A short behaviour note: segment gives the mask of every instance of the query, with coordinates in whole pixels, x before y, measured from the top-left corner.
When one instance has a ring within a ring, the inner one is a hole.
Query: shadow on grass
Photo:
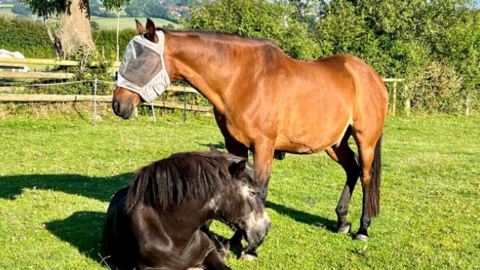
[[[272,209],[278,213],[284,215],[286,215],[298,222],[301,222],[310,225],[314,225],[326,228],[327,229],[332,232],[337,232],[336,221],[328,219],[314,215],[301,211],[297,210],[281,205],[268,201],[266,203],[266,207]]]
[[[226,146],[225,146],[224,142],[219,142],[215,144],[212,143],[212,144],[216,149],[221,150],[226,150]],[[205,146],[208,148],[205,150],[209,149],[210,145],[210,143],[206,144],[202,143],[198,143],[198,145]]]
[[[35,174],[29,175],[0,176],[0,198],[13,200],[22,193],[23,189],[38,189],[58,191],[70,194],[82,196],[95,199],[106,202],[109,202],[112,196],[122,187],[130,183],[133,173],[127,173],[109,177],[92,177],[73,174],[45,175],[39,175]]]
[[[77,248],[81,254],[99,263],[104,264],[106,263],[102,262],[104,256],[101,242],[102,240],[102,232],[104,220],[106,214],[101,212],[85,211],[80,211],[75,213],[66,219],[62,220],[58,220],[46,223],[46,227],[53,235]]]

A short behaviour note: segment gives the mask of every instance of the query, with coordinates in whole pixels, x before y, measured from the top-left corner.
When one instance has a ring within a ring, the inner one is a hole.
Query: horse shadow
[[[286,215],[298,222],[304,223],[304,224],[317,226],[322,227],[332,232],[337,232],[337,225],[336,221],[318,216],[310,214],[306,212],[301,211],[268,201],[267,201],[265,207],[272,209],[278,213],[282,215]]]
[[[220,150],[226,150],[226,146],[225,146],[224,142],[219,142],[215,144],[209,143],[207,144],[203,143],[199,143],[197,144],[203,146],[207,147],[211,147],[209,146],[212,145],[217,149]]]
[[[74,174],[43,175],[41,174],[2,176],[0,176],[0,198],[12,200],[15,200],[17,196],[21,195],[24,189],[38,189],[58,191],[70,194],[83,196],[105,202],[109,202],[114,193],[118,191],[122,187],[130,183],[134,173],[125,173],[123,174],[107,177],[93,177]]]
[[[67,218],[63,220],[57,220],[45,223],[46,229],[58,238],[67,243],[77,248],[81,254],[101,264],[107,264],[102,245],[102,231],[106,213],[90,211],[77,211]]]

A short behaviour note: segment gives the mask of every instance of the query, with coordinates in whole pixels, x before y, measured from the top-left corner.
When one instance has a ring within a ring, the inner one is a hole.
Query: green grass
[[[260,258],[252,262],[237,261],[233,255],[226,262],[235,269],[479,269],[480,265],[480,176],[480,119],[456,117],[389,117],[384,131],[383,152],[384,161],[380,217],[374,219],[370,230],[371,236],[369,243],[353,241],[351,237],[334,233],[336,216],[334,210],[344,183],[344,171],[323,153],[305,156],[287,155],[285,160],[274,162],[267,207],[272,221],[272,230],[259,250]],[[207,143],[221,144],[222,138],[212,118],[189,115],[187,124],[181,123],[181,117],[169,114],[159,118],[156,125],[148,117],[127,121],[105,115],[96,127],[92,126],[89,114],[65,113],[58,115],[37,117],[27,114],[5,118],[0,121],[0,269],[106,269],[100,262],[100,243],[103,220],[110,197],[121,187],[129,182],[132,171],[155,160],[166,157],[175,152],[208,149]],[[353,231],[358,230],[361,204],[361,190],[358,185],[350,207],[349,219],[353,224]],[[229,238],[231,232],[224,226],[215,221],[213,229],[219,234]]]
[[[135,20],[135,19],[139,20],[144,26],[146,23],[146,18],[142,17],[136,18],[132,18],[128,17],[130,18],[120,18],[120,22],[119,27],[121,29],[136,29]],[[117,25],[117,18],[102,18],[96,17],[91,20],[97,22],[100,26],[101,29],[116,29]],[[179,25],[173,22],[167,20],[156,18],[152,18],[152,19],[157,27],[160,27],[164,25],[170,24],[174,25],[175,28],[179,27]]]

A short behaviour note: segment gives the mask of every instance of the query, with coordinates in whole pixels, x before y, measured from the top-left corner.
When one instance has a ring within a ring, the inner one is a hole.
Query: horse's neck
[[[222,112],[225,104],[225,92],[229,87],[238,74],[242,72],[240,64],[235,62],[232,56],[237,48],[227,41],[223,41],[217,38],[210,38],[201,34],[198,36],[181,33],[171,33],[166,38],[169,52],[167,57],[174,63],[175,74],[174,79],[184,79],[206,97],[214,106],[218,111]]]
[[[208,209],[204,208],[199,209],[198,202],[193,203],[189,202],[187,203],[183,203],[173,208],[167,209],[167,211],[163,210],[158,210],[157,213],[160,218],[163,227],[168,235],[177,235],[177,240],[180,245],[184,245],[188,243],[192,236],[207,220],[212,218],[213,216]],[[179,235],[178,232],[183,232]]]

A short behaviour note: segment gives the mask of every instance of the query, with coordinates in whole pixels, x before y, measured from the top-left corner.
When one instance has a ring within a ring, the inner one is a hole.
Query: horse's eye
[[[251,197],[255,197],[258,193],[258,192],[250,190],[249,193],[249,194]]]

